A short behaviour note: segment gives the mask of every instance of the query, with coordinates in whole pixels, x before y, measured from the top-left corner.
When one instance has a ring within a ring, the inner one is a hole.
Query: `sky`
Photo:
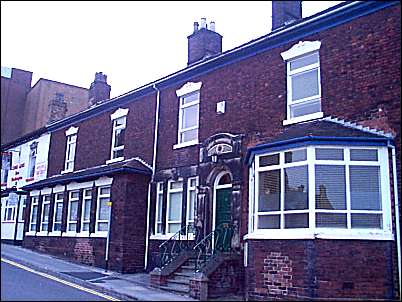
[[[88,88],[93,80],[96,72],[102,72],[107,75],[107,80],[111,87],[111,97],[115,97],[184,68],[187,66],[187,38],[193,31],[193,23],[205,17],[208,23],[215,21],[216,32],[223,36],[222,50],[226,51],[267,34],[271,31],[272,16],[271,9],[271,1],[103,1],[96,2],[87,1],[1,1],[1,66],[26,70],[33,72],[32,87],[40,77],[82,87]],[[307,17],[343,1],[302,1],[302,16]]]

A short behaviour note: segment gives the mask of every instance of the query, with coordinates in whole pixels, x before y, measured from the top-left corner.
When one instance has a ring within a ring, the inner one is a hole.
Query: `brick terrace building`
[[[189,67],[99,105],[49,125],[47,129],[51,134],[47,179],[25,186],[29,193],[23,246],[102,267],[108,258],[109,268],[123,272],[151,271],[151,279],[155,286],[184,292],[201,299],[237,293],[251,300],[290,299],[398,299],[400,295],[400,277],[398,184],[400,172],[400,2],[349,2],[340,4],[313,16],[301,20],[300,2],[274,3],[274,30],[267,35],[221,54],[221,36],[204,19],[189,37]],[[48,232],[40,232],[42,204],[50,205]],[[65,156],[73,145],[73,156]],[[294,16],[289,21],[287,12]]]

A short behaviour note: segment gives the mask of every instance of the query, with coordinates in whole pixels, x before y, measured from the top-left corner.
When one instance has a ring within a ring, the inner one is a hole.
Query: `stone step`
[[[192,273],[186,272],[176,272],[172,275],[185,277],[189,278],[193,277],[194,273],[194,271],[190,272]]]
[[[189,286],[173,283],[172,283],[168,281],[168,282],[167,286],[162,286],[159,288],[167,291],[171,291],[184,294],[188,294],[189,292]]]
[[[168,284],[171,283],[180,284],[184,285],[189,286],[190,282],[190,279],[188,278],[180,278],[174,277],[176,278],[172,278],[167,280]]]

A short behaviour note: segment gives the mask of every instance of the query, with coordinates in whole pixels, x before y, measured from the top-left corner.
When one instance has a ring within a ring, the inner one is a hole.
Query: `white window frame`
[[[122,129],[126,129],[127,121],[127,117],[129,109],[118,108],[112,115],[111,113],[112,129],[112,133],[111,152],[110,159],[106,161],[106,165],[107,164],[119,161],[124,160],[124,156],[115,157],[113,156],[114,152],[115,151],[124,150],[125,145],[121,145],[116,147],[114,147],[116,134],[117,131]],[[124,117],[124,122],[121,126],[116,126],[116,121]]]
[[[80,194],[79,190],[73,190],[68,192],[68,197],[69,195],[68,202],[67,223],[66,229],[66,233],[69,234],[75,234],[77,233],[78,221],[78,214],[79,206]],[[76,220],[70,220],[71,206],[72,202],[76,202],[78,203],[77,210],[77,215]],[[76,226],[76,230],[74,231],[68,230],[70,229],[70,225],[74,225],[75,224]],[[78,197],[74,198],[72,197],[73,193],[78,193]]]
[[[156,187],[157,188],[156,193],[156,198],[155,217],[155,228],[154,235],[162,235],[163,230],[162,229],[163,222],[162,218],[163,214],[163,182],[157,182]],[[161,226],[161,232],[158,232],[158,224],[162,225]],[[159,218],[158,216],[159,210],[159,206],[161,209],[161,214]],[[161,203],[158,201],[160,200],[159,197],[161,197]]]
[[[5,204],[3,220],[3,222],[15,222],[15,217],[16,205],[9,205],[9,201],[7,197]],[[9,218],[7,217],[9,212],[11,212],[11,219],[7,219]]]
[[[250,190],[253,194],[250,194],[248,234],[243,238],[248,239],[312,239],[316,238],[335,239],[361,239],[384,240],[393,240],[391,217],[391,209],[390,182],[387,147],[345,146],[319,145],[303,147],[307,149],[307,161],[297,162],[292,163],[291,166],[308,165],[309,201],[308,200],[309,207],[308,211],[309,215],[309,228],[284,229],[282,222],[280,229],[257,229],[259,212],[252,209],[258,209],[259,179],[259,173],[280,168],[281,170],[291,164],[284,164],[284,152],[293,151],[303,148],[297,148],[278,151],[255,155],[253,163],[249,170],[254,169],[255,173],[254,175],[251,170],[249,176]],[[346,210],[337,210],[315,209],[315,165],[336,165],[345,166],[346,194]],[[350,210],[350,180],[349,176],[350,166],[378,166],[380,170],[381,210]],[[319,228],[315,227],[315,213],[347,213],[347,228]],[[382,214],[382,229],[368,228],[369,229],[357,228],[351,228],[350,219],[352,213],[359,213]],[[315,160],[315,148],[339,148],[344,150],[344,160]],[[378,161],[350,161],[350,149],[366,149],[377,150],[378,154]],[[273,166],[259,167],[259,161],[260,157],[280,153],[280,164]],[[284,174],[282,170],[281,174],[282,179],[281,184],[281,207],[283,207],[284,192],[283,183]],[[292,210],[285,213],[297,212],[300,210]],[[272,213],[279,214],[278,210]]]
[[[297,104],[306,104],[310,102],[319,100],[321,105],[321,82],[320,59],[319,50],[321,45],[321,41],[301,41],[288,50],[281,53],[282,58],[286,61],[287,79],[287,114],[286,112],[287,119],[283,121],[283,125],[287,125],[323,117],[323,112],[321,110],[317,112],[296,117],[291,117],[291,106]],[[317,69],[318,77],[318,95],[296,100],[292,100],[292,80],[294,76],[310,71]],[[291,71],[291,63],[296,60],[313,54],[317,54],[318,58],[318,62],[295,69]]]
[[[18,220],[20,221],[18,222],[24,222],[25,220],[24,214],[25,214],[27,203],[27,199],[26,195],[22,195],[21,198],[21,207],[20,216]]]
[[[194,82],[188,82],[182,87],[176,91],[176,94],[179,98],[179,108],[178,129],[177,144],[174,145],[173,148],[174,149],[190,146],[198,144],[199,124],[200,104],[200,100],[201,96],[200,91],[202,84],[202,82],[192,83]],[[197,125],[185,128],[182,128],[183,114],[186,108],[197,105],[198,105]],[[193,140],[187,141],[182,142],[180,138],[182,133],[197,129],[197,138]],[[197,100],[186,104],[184,104],[184,99],[189,96],[196,93],[198,93],[199,96]]]
[[[93,192],[92,193],[92,188],[85,188],[83,191],[82,209],[81,218],[81,233],[85,233],[89,234],[90,221],[91,217],[92,198]],[[86,202],[90,202],[89,219],[87,220],[84,219],[85,206]],[[88,223],[88,230],[84,230],[84,224],[87,223]],[[91,193],[91,195],[90,196],[86,196],[86,191],[90,191]]]
[[[1,175],[1,185],[5,185],[6,186],[8,182],[8,177],[10,169],[11,171],[12,161],[12,157],[13,153],[10,151],[4,151],[6,152],[2,152],[2,156]]]
[[[74,133],[73,134],[72,131],[68,132],[66,145],[65,160],[64,171],[62,171],[62,173],[71,172],[74,170],[75,154],[76,154],[77,132]],[[70,150],[74,150],[71,153]],[[77,129],[78,132],[78,128],[74,128]],[[67,135],[67,130],[66,133]],[[70,157],[68,156],[71,155]]]
[[[60,191],[58,192],[54,192],[55,196],[54,197],[54,202],[53,219],[52,232],[55,233],[61,234],[61,233],[62,217],[60,221],[61,222],[56,222],[56,214],[58,202],[62,204],[61,210],[63,214],[64,200],[64,191]],[[60,230],[55,230],[55,225],[57,224],[55,223],[60,224]],[[58,195],[61,195],[62,197],[61,199],[57,199]]]
[[[34,179],[35,175],[36,162],[37,156],[38,143],[35,143],[35,142],[30,145],[29,154],[29,160],[27,172],[27,180],[32,179],[30,180]],[[31,169],[33,166],[33,175],[30,174]]]
[[[191,222],[194,226],[194,222],[196,217],[197,195],[198,189],[197,189],[199,178],[197,177],[199,176],[195,177],[188,178],[187,191],[187,196],[186,215],[186,223],[187,227]],[[190,196],[190,192],[191,192],[194,191],[195,193],[195,202],[193,208],[194,213],[193,214],[193,219],[191,220],[189,219],[190,215],[190,204],[191,200]],[[191,181],[194,180],[195,180],[195,186],[191,186]],[[190,232],[190,234],[193,234],[193,232]]]
[[[169,233],[169,224],[176,224],[180,223],[180,226],[182,222],[181,216],[182,217],[183,197],[183,188],[184,184],[183,179],[179,178],[177,181],[171,180],[168,181],[167,201],[166,220],[166,226],[165,233],[170,236],[176,233]],[[181,192],[181,199],[180,216],[180,220],[169,220],[170,199],[170,194],[174,193],[178,193]],[[177,189],[171,189],[171,183],[182,182],[182,187]],[[180,227],[179,229],[181,229],[181,226]]]
[[[41,209],[40,228],[40,232],[42,233],[46,233],[50,232],[49,227],[48,229],[49,224],[50,208],[51,195],[49,194],[45,194],[47,195],[43,195],[42,207]],[[47,218],[47,221],[44,221],[44,211],[45,205],[49,205],[49,210]],[[47,225],[47,230],[43,230],[43,226],[46,225]]]
[[[39,200],[39,196],[32,196],[31,201],[31,209],[30,216],[29,231],[27,232],[32,233],[36,233],[36,232],[37,218],[34,223],[32,220],[34,206],[36,206],[36,215],[38,215]],[[35,229],[33,230],[32,231],[32,226],[35,225]]]
[[[99,219],[100,205],[100,199],[103,198],[109,198],[109,202],[111,202],[111,198],[110,200],[111,194],[111,186],[109,185],[105,185],[107,186],[100,186],[97,188],[98,192],[97,197],[96,218],[95,227],[95,233],[100,236],[107,236],[107,231],[99,231],[99,223],[108,223],[108,229],[110,223],[109,218],[107,219]],[[104,188],[108,188],[110,189],[109,194],[101,194],[101,189],[103,189]],[[111,211],[111,206],[109,206],[110,208],[109,210]]]

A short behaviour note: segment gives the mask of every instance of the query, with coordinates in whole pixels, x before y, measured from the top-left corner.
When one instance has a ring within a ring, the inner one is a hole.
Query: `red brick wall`
[[[385,241],[330,240],[250,240],[248,250],[248,265],[245,269],[247,294],[250,300],[282,299],[329,298],[362,299],[390,299],[395,297],[395,291],[392,278],[392,258],[391,253],[392,243]]]
[[[112,125],[110,116],[117,108],[73,125],[79,127],[77,141],[74,170],[78,170],[105,164],[106,160],[110,159],[112,132]],[[149,163],[152,163],[154,115],[155,113],[155,95],[150,95],[122,107],[123,108],[129,108],[126,127],[124,157],[127,159],[133,157],[139,156]],[[60,173],[64,168],[66,141],[65,131],[71,126],[69,126],[62,129],[52,132],[49,153],[49,161],[48,176],[56,175]]]
[[[149,176],[139,175],[119,175],[114,178],[112,188],[112,219],[110,239],[110,266],[122,272],[138,272],[144,269],[145,246],[146,230],[147,197]]]
[[[31,86],[32,72],[16,69],[13,68],[11,78],[1,77],[1,145],[14,140],[22,135],[24,112],[24,108],[26,104],[26,95]]]

